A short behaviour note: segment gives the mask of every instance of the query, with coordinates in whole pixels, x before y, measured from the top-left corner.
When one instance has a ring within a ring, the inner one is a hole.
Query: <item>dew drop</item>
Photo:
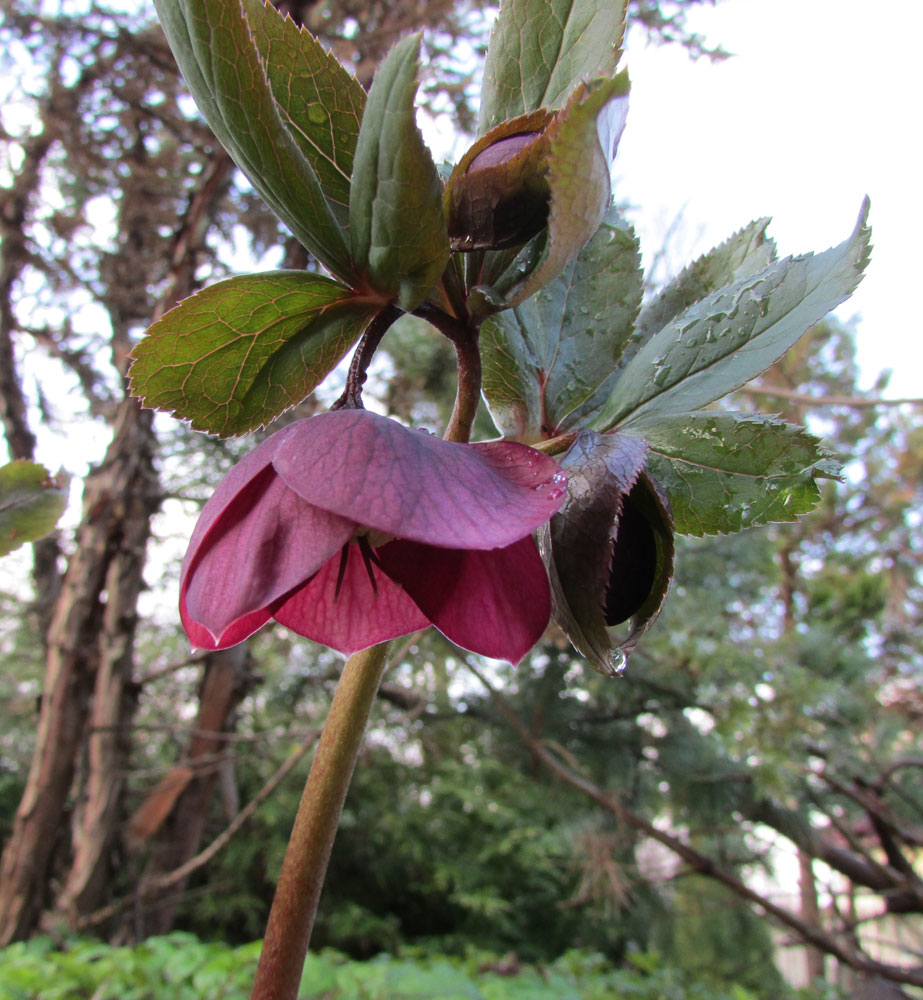
[[[619,647],[610,653],[608,663],[608,675],[614,677],[621,677],[626,673],[628,656]]]
[[[556,485],[560,486],[564,486],[567,481],[567,475],[561,472],[555,472],[552,477],[552,482]]]
[[[327,121],[328,114],[323,105],[315,103],[310,105],[307,110],[307,115],[310,121],[315,124],[322,124]]]

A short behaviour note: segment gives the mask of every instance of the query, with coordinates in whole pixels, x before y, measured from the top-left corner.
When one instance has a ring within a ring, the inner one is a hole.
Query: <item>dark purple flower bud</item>
[[[563,502],[566,478],[555,461],[528,446],[500,441],[467,445],[448,442],[364,410],[340,410],[299,421],[273,435],[234,467],[205,506],[194,531],[181,573],[180,609],[186,632],[195,647],[214,649],[237,644],[273,617],[300,634],[347,654],[433,624],[457,645],[488,656],[517,663],[542,635],[550,615],[549,580],[531,535]]]
[[[614,673],[657,617],[669,587],[673,566],[673,520],[665,495],[646,470],[647,446],[642,440],[622,433],[599,434],[584,430],[561,461],[568,476],[568,497],[561,509],[540,532],[542,551],[552,582],[554,619],[574,645],[601,673]],[[631,620],[627,637],[617,638],[609,628]]]
[[[547,179],[545,128],[553,116],[543,110],[504,123],[482,137],[468,150],[454,170],[447,184],[445,200],[448,231],[454,250],[498,249],[523,244],[543,230],[548,218],[550,191]]]

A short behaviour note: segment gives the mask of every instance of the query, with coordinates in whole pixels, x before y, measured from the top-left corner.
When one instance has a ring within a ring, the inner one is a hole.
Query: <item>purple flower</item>
[[[185,629],[194,646],[207,649],[225,648],[241,641],[273,618],[300,634],[347,654],[433,624],[455,643],[476,653],[517,663],[541,636],[551,615],[548,577],[531,536],[563,503],[565,477],[554,460],[524,445],[504,442],[454,444],[367,411],[343,409],[299,421],[271,436],[231,470],[204,508],[192,536],[181,572],[180,610]]]

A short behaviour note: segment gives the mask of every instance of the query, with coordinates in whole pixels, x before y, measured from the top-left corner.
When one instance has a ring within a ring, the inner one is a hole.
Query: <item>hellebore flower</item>
[[[551,615],[548,577],[530,532],[548,520],[563,502],[565,477],[554,460],[524,445],[502,442],[455,444],[364,410],[343,409],[300,420],[271,436],[233,468],[204,507],[191,539],[181,572],[180,611],[187,634],[195,647],[218,650],[240,642],[272,618],[302,635],[347,654],[433,624],[457,645],[488,656],[518,662],[540,637]]]

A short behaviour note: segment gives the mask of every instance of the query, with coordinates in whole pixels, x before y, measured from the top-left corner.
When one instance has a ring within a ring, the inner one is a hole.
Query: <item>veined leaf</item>
[[[483,324],[480,339],[482,357],[484,394],[496,425],[505,436],[530,443],[572,427],[608,397],[608,390],[627,348],[643,292],[637,239],[614,212],[562,275],[535,296],[515,308],[493,316]]]
[[[575,87],[585,79],[613,76],[619,60],[625,23],[625,0],[504,0],[490,39],[484,72],[479,123],[480,135],[506,120],[543,107],[551,109],[562,107]]]
[[[649,448],[648,466],[669,496],[678,533],[697,535],[735,532],[751,526],[781,521],[791,521],[815,508],[821,497],[813,477],[831,475],[836,469],[820,442],[804,429],[771,416],[736,413],[701,411],[673,416],[645,429],[644,436]]]
[[[151,326],[147,336],[132,350],[131,391],[149,407],[165,410],[189,421],[194,428],[225,436],[240,434],[265,424],[305,398],[333,369],[359,337],[381,304],[354,298],[345,287],[330,279],[300,271],[278,271],[237,277],[219,282],[182,301]]]
[[[349,189],[355,149],[366,99],[365,91],[356,79],[306,29],[298,27],[289,17],[282,17],[272,4],[261,0],[246,0],[246,10],[252,33],[265,68],[280,117],[314,170],[334,213],[343,228],[348,226]]]
[[[307,249],[337,276],[350,284],[354,277],[345,238],[312,166],[282,121],[264,66],[240,0],[155,0],[158,15],[182,74],[209,126],[263,199]]]
[[[0,556],[5,555],[25,543],[37,540],[52,531],[67,504],[69,479],[64,473],[52,477],[43,466],[27,461],[15,461],[0,467]]]
[[[763,218],[751,223],[689,265],[657,294],[655,298],[643,308],[638,319],[639,345],[644,343],[655,333],[690,306],[727,285],[763,270],[775,260],[775,245],[773,240],[766,237],[765,231],[771,219]]]
[[[381,65],[371,88],[358,140],[350,198],[350,231],[353,257],[358,267],[366,272],[372,286],[383,295],[394,296],[403,310],[410,312],[426,298],[444,270],[451,254],[442,205],[442,181],[415,122],[414,99],[416,95],[420,36],[412,36],[397,43]]]
[[[766,370],[788,350],[810,326],[843,301],[857,286],[869,257],[868,202],[866,198],[854,233],[840,245],[818,255],[788,258],[716,292],[685,310],[649,339],[623,370],[609,399],[592,425],[600,431],[620,426],[639,431],[672,415],[696,410],[734,390]]]

